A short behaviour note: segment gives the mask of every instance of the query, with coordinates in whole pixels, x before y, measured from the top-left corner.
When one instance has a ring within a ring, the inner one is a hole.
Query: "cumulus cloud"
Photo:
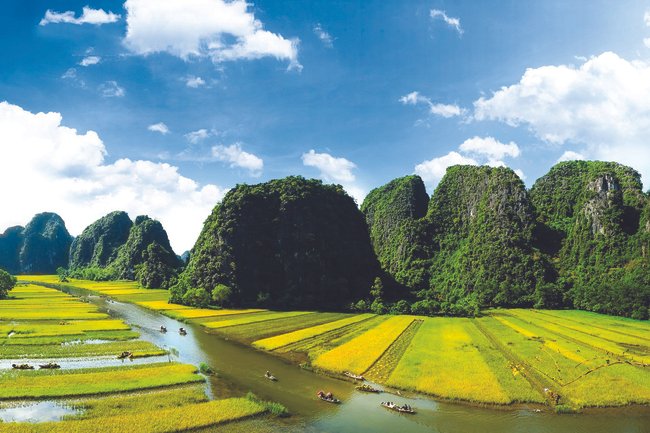
[[[577,152],[568,150],[563,153],[557,161],[558,162],[577,160],[584,160],[585,158],[583,155]]]
[[[107,12],[102,9],[93,9],[86,5],[82,10],[82,16],[76,17],[74,11],[56,12],[48,9],[39,24],[42,26],[53,23],[66,23],[79,25],[86,24],[100,25],[117,22],[121,16],[112,12]]]
[[[202,141],[211,136],[211,133],[206,129],[198,129],[200,130],[193,131],[186,134],[185,133],[185,138],[192,144],[197,144]]]
[[[243,59],[257,59],[265,57],[274,57],[280,60],[288,60],[290,69],[301,69],[298,59],[298,39],[287,39],[281,35],[265,30],[262,22],[255,17],[245,0],[195,0],[173,1],[147,0],[128,0],[123,4],[126,10],[127,31],[124,41],[125,46],[135,54],[146,55],[154,53],[165,52],[186,60],[192,57],[209,57],[215,62]]]
[[[482,97],[474,102],[475,111],[474,118],[478,120],[498,120],[514,127],[522,125],[527,127],[537,136],[548,143],[558,146],[573,144],[584,146],[583,155],[590,158],[613,160],[632,166],[641,172],[646,182],[650,179],[650,147],[647,143],[650,132],[650,64],[644,61],[628,61],[611,52],[606,52],[598,56],[593,57],[578,67],[563,65],[527,69],[518,83],[500,89],[488,97]]]
[[[415,168],[415,173],[419,175],[423,180],[426,183],[434,185],[438,183],[445,174],[448,167],[455,165],[478,165],[478,162],[471,158],[464,156],[457,152],[451,151],[446,155],[428,160],[416,165]]]
[[[487,156],[491,160],[500,160],[506,157],[517,158],[520,154],[520,150],[517,144],[511,141],[510,143],[505,144],[492,137],[480,137],[476,136],[466,140],[459,147],[460,150],[467,153]]]
[[[454,104],[449,104],[433,103],[430,98],[424,96],[415,91],[399,98],[399,102],[405,105],[413,105],[424,104],[428,106],[430,114],[437,115],[446,118],[451,118],[451,117],[464,115],[467,111]]]
[[[161,122],[147,126],[148,131],[157,132],[163,135],[167,135],[170,131],[168,127],[165,123]]]
[[[83,133],[62,125],[62,116],[58,113],[32,113],[7,102],[0,102],[0,182],[11,187],[3,189],[3,199],[8,203],[21,203],[10,212],[0,212],[0,227],[26,223],[36,212],[55,211],[62,216],[72,234],[77,235],[90,223],[109,212],[118,209],[127,211],[132,218],[140,214],[147,214],[160,220],[167,230],[174,248],[178,253],[191,248],[201,229],[204,220],[218,200],[223,197],[224,190],[214,185],[200,185],[192,179],[182,176],[175,166],[143,160],[119,159],[111,164],[105,161],[107,152],[104,144],[96,132],[90,131]]]
[[[101,57],[97,56],[88,56],[84,58],[83,58],[81,62],[78,64],[85,67],[98,64],[101,60]]]
[[[342,157],[335,157],[327,153],[316,153],[313,149],[308,152],[303,154],[301,158],[304,166],[318,168],[320,178],[327,182],[341,184],[348,193],[360,204],[363,200],[366,194],[365,190],[356,184],[356,177],[352,171],[357,168],[356,164]]]
[[[644,14],[644,22],[646,26],[650,27],[650,10],[646,10]]]
[[[116,81],[107,81],[102,84],[98,87],[100,94],[104,97],[122,97],[126,94],[124,88],[120,87]]]
[[[201,77],[189,76],[187,76],[185,82],[187,87],[193,88],[197,88],[205,85],[206,83]]]
[[[464,31],[461,26],[459,18],[449,17],[445,11],[434,9],[430,10],[430,17],[433,19],[441,19],[448,25],[456,30],[459,35],[463,35]]]
[[[218,145],[212,147],[211,152],[212,156],[217,160],[229,163],[231,167],[239,167],[248,170],[251,175],[258,178],[261,174],[263,169],[263,160],[254,154],[243,151],[240,143],[236,143],[229,146]]]
[[[319,39],[326,47],[331,48],[333,47],[333,39],[331,35],[326,31],[325,31],[320,23],[317,23],[314,27],[313,29],[314,33]]]

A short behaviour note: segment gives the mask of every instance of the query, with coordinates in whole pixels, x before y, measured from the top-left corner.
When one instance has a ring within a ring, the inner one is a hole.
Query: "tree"
[[[182,297],[182,299],[184,304],[202,308],[204,308],[208,306],[210,302],[210,296],[206,290],[202,288],[190,288]]]
[[[212,292],[212,300],[218,305],[224,307],[229,303],[232,292],[231,288],[223,284],[217,284]]]
[[[11,275],[4,270],[0,269],[0,299],[4,299],[8,296],[8,292],[15,287],[17,281],[16,278]]]

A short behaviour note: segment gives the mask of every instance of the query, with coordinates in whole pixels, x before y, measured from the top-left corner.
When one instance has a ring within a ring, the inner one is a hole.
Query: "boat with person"
[[[133,353],[128,351],[125,351],[116,357],[119,359],[133,358]]]
[[[14,369],[21,370],[33,370],[34,368],[35,367],[27,364],[12,364],[12,368]]]
[[[179,334],[182,336],[188,335],[187,334],[187,330],[186,332],[185,328],[181,327],[179,330]]]
[[[367,384],[361,384],[363,385],[356,386],[356,389],[360,391],[372,393],[380,393],[383,391],[382,390],[375,388]]]
[[[270,373],[270,371],[266,371],[266,373],[264,375],[265,378],[270,380],[272,381],[276,381],[278,380],[275,376]]]
[[[53,362],[50,362],[46,364],[39,364],[39,368],[42,369],[59,369],[62,367],[58,364]]]
[[[336,404],[340,404],[341,402],[339,399],[335,398],[333,394],[330,392],[325,393],[325,392],[321,390],[317,392],[317,397],[323,401],[330,403]]]
[[[347,371],[343,373],[345,376],[356,380],[361,380],[361,381],[365,380],[364,376],[355,374],[351,372]]]
[[[411,406],[407,404],[399,405],[393,402],[381,402],[380,405],[390,410],[392,410],[401,413],[411,414],[415,414],[417,412]]]
[[[161,325],[160,327],[160,331],[161,333],[165,333],[167,332],[167,328],[165,326]]]

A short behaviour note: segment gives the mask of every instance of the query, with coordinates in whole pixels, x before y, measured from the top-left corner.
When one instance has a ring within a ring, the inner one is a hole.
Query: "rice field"
[[[209,332],[217,333],[294,361],[304,362],[318,370],[339,375],[346,371],[365,375],[370,379],[391,388],[414,391],[444,399],[460,400],[484,404],[501,404],[526,403],[573,408],[621,406],[633,404],[650,405],[650,323],[580,311],[565,311],[512,309],[487,311],[484,316],[477,319],[307,312],[280,312],[261,310],[223,310],[199,309],[170,304],[156,292],[149,294],[132,283],[120,282],[104,283],[82,282],[83,287],[112,297],[127,296],[127,300],[176,318],[200,324]],[[32,288],[26,295],[35,299],[44,293]],[[7,335],[8,329],[0,327],[0,335]],[[43,331],[34,326],[34,337]],[[93,312],[80,309],[85,315]],[[57,303],[69,302],[61,298]]]

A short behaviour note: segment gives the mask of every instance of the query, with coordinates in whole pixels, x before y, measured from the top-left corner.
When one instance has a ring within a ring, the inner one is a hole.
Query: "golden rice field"
[[[415,391],[441,398],[491,404],[535,403],[575,408],[650,404],[650,323],[580,311],[557,311],[516,309],[487,311],[484,316],[476,319],[408,316],[379,316],[364,314],[197,309],[169,304],[163,299],[130,299],[142,306],[200,324],[211,332],[216,332],[293,360],[304,360],[314,368],[338,375],[346,371],[364,375],[391,388]],[[97,283],[82,282],[85,288],[107,294],[121,290],[134,290],[133,283]]]
[[[0,432],[156,432],[173,432],[206,428],[267,412],[268,408],[263,404],[244,398],[210,401],[205,393],[204,378],[195,366],[168,362],[131,365],[114,367],[50,370],[24,370],[0,369],[0,407],[10,407],[18,400],[38,400],[65,399],[67,405],[80,411],[62,421],[33,423],[0,423]],[[124,351],[132,352],[134,357],[167,354],[164,350],[146,341],[138,340],[139,334],[122,321],[111,318],[93,305],[54,289],[33,284],[20,284],[10,292],[8,299],[0,301],[0,358],[15,359],[35,365],[39,359],[68,358],[83,359],[88,357],[105,356],[112,358]],[[111,283],[102,294],[113,297],[129,296],[139,300],[151,296],[129,283]],[[37,277],[46,284],[54,284],[52,277]],[[159,302],[161,306],[164,301],[158,299],[150,302]],[[174,306],[174,310],[182,310],[182,306]]]

